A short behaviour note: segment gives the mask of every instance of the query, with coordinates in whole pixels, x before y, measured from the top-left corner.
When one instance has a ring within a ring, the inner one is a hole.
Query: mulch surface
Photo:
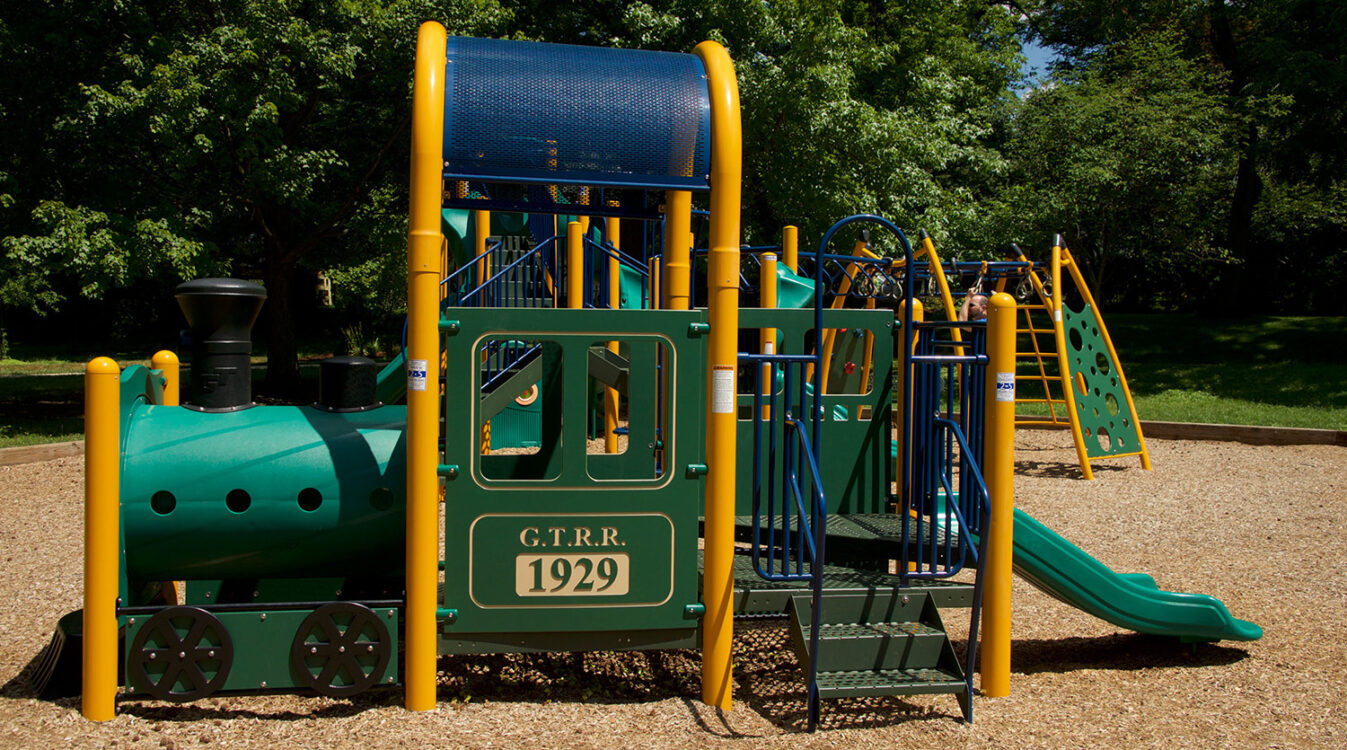
[[[123,698],[115,720],[98,725],[80,717],[78,698],[46,702],[35,697],[28,675],[60,616],[80,606],[82,555],[82,458],[67,458],[0,469],[0,747],[418,747],[544,748],[757,747],[1339,747],[1347,745],[1347,663],[1342,632],[1347,610],[1347,448],[1334,446],[1253,446],[1220,442],[1150,441],[1154,471],[1142,471],[1134,457],[1095,464],[1096,480],[1081,480],[1068,435],[1026,430],[1017,437],[1016,504],[1117,571],[1151,573],[1163,589],[1209,593],[1223,600],[1235,616],[1261,624],[1266,634],[1260,642],[1193,645],[1126,632],[1062,604],[1016,579],[1011,696],[975,699],[975,724],[962,723],[955,699],[944,696],[825,702],[821,732],[805,735],[801,677],[781,627],[742,625],[736,639],[736,707],[726,714],[700,703],[698,653],[690,651],[614,654],[442,657],[438,709],[418,714],[401,708],[401,691],[372,692],[347,700],[290,695],[215,697],[184,705]],[[952,632],[967,628],[963,610],[943,613]]]

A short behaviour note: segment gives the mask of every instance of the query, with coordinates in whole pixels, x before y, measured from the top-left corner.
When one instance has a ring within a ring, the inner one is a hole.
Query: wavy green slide
[[[1148,574],[1118,574],[1022,510],[1014,511],[1014,536],[1013,565],[1015,572],[1043,591],[1074,607],[1119,626],[1141,633],[1175,636],[1186,642],[1204,642],[1222,640],[1257,640],[1263,635],[1262,629],[1256,624],[1234,618],[1221,601],[1208,595],[1162,591]]]

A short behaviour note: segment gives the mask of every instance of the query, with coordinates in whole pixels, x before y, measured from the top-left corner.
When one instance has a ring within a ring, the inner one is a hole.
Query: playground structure
[[[1003,261],[942,261],[930,236],[922,230],[916,253],[919,262],[909,274],[900,257],[885,261],[860,242],[853,253],[868,262],[853,262],[842,276],[841,292],[853,285],[892,298],[900,297],[906,284],[925,305],[941,310],[946,321],[957,321],[961,307],[950,279],[957,280],[965,298],[974,294],[1012,293],[1018,304],[1016,388],[1016,425],[1069,428],[1084,479],[1093,479],[1091,463],[1104,459],[1138,456],[1144,469],[1150,470],[1150,458],[1121,362],[1085,279],[1060,234],[1054,238],[1046,263],[1033,263],[1016,244]],[[1080,302],[1079,311],[1068,304],[1068,288]],[[832,305],[840,306],[845,293],[835,296]],[[952,334],[957,342],[963,337],[957,329]]]
[[[780,247],[745,253],[739,245],[739,105],[732,64],[722,47],[707,41],[691,55],[451,38],[435,23],[421,28],[416,61],[406,355],[379,373],[371,361],[339,357],[324,363],[318,404],[261,407],[251,403],[248,331],[266,297],[261,287],[227,279],[184,283],[176,296],[194,332],[190,389],[179,404],[176,356],[156,354],[153,370],[94,359],[87,372],[85,607],[60,622],[43,679],[52,682],[72,660],[81,666],[83,715],[111,719],[118,690],[183,702],[222,692],[306,690],[337,697],[399,684],[412,711],[436,706],[435,661],[440,654],[701,647],[703,701],[729,709],[734,618],[780,618],[792,632],[813,728],[824,697],[951,693],[971,721],[974,665],[980,654],[984,695],[1009,693],[1009,577],[1012,567],[1062,600],[1129,628],[1194,640],[1249,639],[1262,635],[1209,596],[1160,591],[1148,575],[1118,575],[1012,507],[1016,305],[1010,294],[993,294],[986,322],[927,320],[909,282],[890,311],[894,290],[876,282],[900,261],[829,251],[863,225],[897,243],[906,280],[918,278],[917,256],[900,228],[877,216],[840,219],[809,254],[788,227]],[[693,307],[692,191],[709,194],[705,308]],[[948,610],[968,609],[970,637],[959,654],[942,625]],[[760,307],[740,309],[741,272],[755,264]],[[623,250],[624,222],[645,221],[646,247]],[[508,425],[517,406],[532,416]]]

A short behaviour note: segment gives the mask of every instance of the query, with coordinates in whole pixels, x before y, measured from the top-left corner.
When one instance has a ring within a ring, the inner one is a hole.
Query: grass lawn
[[[1227,320],[1201,318],[1193,315],[1121,315],[1105,317],[1142,420],[1266,425],[1347,430],[1347,318],[1265,317]]]

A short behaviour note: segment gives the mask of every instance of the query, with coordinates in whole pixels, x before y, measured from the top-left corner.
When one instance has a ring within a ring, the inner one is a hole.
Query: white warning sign
[[[427,390],[428,370],[427,359],[410,359],[408,366],[408,391],[423,391]]]
[[[995,400],[999,402],[1008,401],[1013,402],[1015,399],[1015,374],[1012,372],[998,372],[996,375],[996,391]]]
[[[712,373],[711,412],[715,414],[734,414],[735,392],[735,371],[733,366],[716,365]]]

